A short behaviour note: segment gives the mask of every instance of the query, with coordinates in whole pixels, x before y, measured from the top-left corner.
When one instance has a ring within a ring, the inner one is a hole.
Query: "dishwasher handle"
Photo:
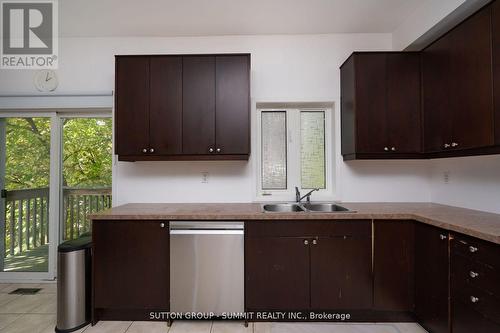
[[[243,230],[215,229],[171,229],[170,232],[171,235],[242,235],[244,234],[244,230]]]

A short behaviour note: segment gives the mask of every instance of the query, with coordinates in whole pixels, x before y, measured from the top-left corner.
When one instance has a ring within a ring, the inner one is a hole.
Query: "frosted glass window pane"
[[[316,111],[302,111],[300,116],[301,120],[301,187],[305,189],[319,188],[324,190],[325,186],[325,131],[325,113]]]
[[[286,112],[282,111],[267,111],[261,113],[262,119],[262,189],[287,189],[287,176],[286,153],[287,149],[286,142]]]

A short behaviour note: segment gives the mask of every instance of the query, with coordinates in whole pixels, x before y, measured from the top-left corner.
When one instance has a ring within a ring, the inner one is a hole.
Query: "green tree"
[[[111,185],[111,172],[112,144],[111,140],[112,126],[111,118],[65,118],[63,122],[63,186],[88,188],[93,187],[107,187]],[[6,128],[6,146],[7,150],[6,163],[6,189],[11,190],[49,187],[50,163],[50,118],[8,118]]]

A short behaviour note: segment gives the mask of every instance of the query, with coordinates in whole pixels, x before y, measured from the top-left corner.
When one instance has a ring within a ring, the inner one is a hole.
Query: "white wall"
[[[434,202],[456,206],[493,212],[500,213],[500,155],[491,155],[493,156],[468,157],[434,160],[430,162],[432,166],[431,173],[431,200]],[[444,177],[445,172],[449,174],[449,181],[445,184]]]
[[[430,30],[452,12],[465,2],[470,0],[423,0],[420,5],[392,34],[394,50],[401,50],[405,49],[428,31]]]
[[[339,97],[339,66],[354,50],[392,50],[391,34],[337,34],[333,35],[195,37],[179,38],[80,38],[62,39],[60,43],[59,93],[112,91],[114,82],[114,54],[251,52],[252,54],[252,102],[334,101],[335,105],[335,130],[337,165],[337,186],[340,199],[351,201],[428,201],[430,197],[428,182],[430,169],[422,161],[390,162],[356,162],[343,163],[340,156]],[[115,204],[130,202],[246,202],[254,200],[255,187],[253,158],[248,162],[116,162],[114,169],[114,184]],[[7,71],[0,71],[0,93],[33,93],[32,71]],[[208,184],[201,184],[201,174],[204,170],[210,173]]]

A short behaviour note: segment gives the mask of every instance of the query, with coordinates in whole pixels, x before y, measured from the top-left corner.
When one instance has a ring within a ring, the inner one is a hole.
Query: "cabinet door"
[[[371,238],[347,235],[343,237],[321,237],[316,240],[316,244],[311,244],[311,309],[316,310],[353,309],[369,309],[372,305],[372,285],[371,260]]]
[[[419,223],[416,225],[415,240],[415,313],[418,320],[421,325],[431,332],[438,333],[445,333],[449,332],[449,256],[448,235],[447,231],[423,224]]]
[[[452,115],[450,107],[450,75],[451,71],[450,66],[450,60],[451,40],[449,35],[445,35],[422,52],[423,103],[424,119],[424,152],[433,152],[442,151],[445,145],[451,144],[452,136]]]
[[[161,155],[182,154],[182,57],[178,56],[153,56],[150,61],[151,78],[150,81],[150,125],[149,140],[150,144],[149,148],[154,150],[153,152],[149,151],[149,154]]]
[[[399,311],[406,312],[413,311],[414,305],[414,296],[415,292],[414,287],[414,224],[412,221],[386,220],[376,220],[374,223],[374,306],[375,310]]]
[[[304,238],[274,237],[253,238],[247,237],[245,241],[245,269],[246,279],[245,304],[246,310],[304,310],[309,309],[310,302],[309,295],[309,246],[304,244]]]
[[[355,54],[356,88],[356,116],[357,132],[356,151],[360,153],[384,153],[384,147],[388,146],[387,133],[386,98],[386,57],[385,53]]]
[[[149,57],[146,56],[142,57],[133,56],[129,57],[116,57],[115,91],[116,95],[115,104],[115,153],[119,155],[140,155],[144,154],[143,149],[149,149]]]
[[[209,149],[215,149],[215,56],[183,56],[183,107],[182,128],[183,154],[210,154]]]
[[[500,1],[494,1],[491,6],[492,10],[492,36],[493,58],[492,56],[493,64],[494,88],[494,96],[495,118],[495,143],[500,146]]]
[[[472,148],[492,145],[494,143],[493,132],[492,80],[491,37],[491,9],[487,7],[476,14],[460,25],[450,33],[452,49],[451,54],[451,86],[450,107],[453,112],[453,143],[459,144],[456,148],[461,149]]]
[[[116,310],[144,310],[167,311],[169,310],[169,231],[167,225],[156,221],[94,221],[93,228],[94,308]]]
[[[250,127],[250,89],[249,85],[250,81],[250,57],[247,55],[239,56],[216,56],[216,148],[218,153],[223,154],[249,154],[250,150],[250,135],[249,131]]]
[[[387,109],[388,139],[391,150],[394,148],[396,153],[419,153],[421,150],[421,90],[420,57],[420,53],[389,53],[387,56]]]

